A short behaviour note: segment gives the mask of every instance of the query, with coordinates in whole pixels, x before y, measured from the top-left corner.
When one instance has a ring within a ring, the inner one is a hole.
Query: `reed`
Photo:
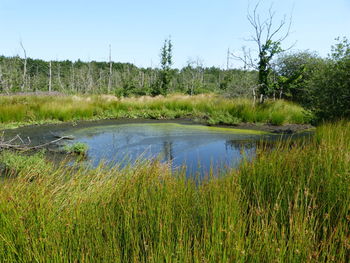
[[[139,161],[124,168],[100,166],[92,170],[79,166],[75,167],[40,165],[36,162],[27,161],[24,166],[9,161],[0,181],[0,262],[7,262],[304,262],[349,262],[350,252],[349,224],[350,220],[350,122],[342,122],[335,124],[328,124],[318,127],[312,142],[279,142],[273,150],[260,146],[255,160],[243,162],[239,169],[230,171],[219,177],[211,176],[199,183],[185,177],[184,171],[174,174],[168,166],[155,161]],[[2,160],[17,158],[19,154],[3,152]]]
[[[155,97],[125,98],[119,99],[112,96],[0,96],[0,127],[14,127],[29,124],[37,123],[60,122],[116,118],[120,118],[165,119],[189,118],[212,124],[226,124],[230,125],[244,122],[253,123],[268,123],[279,125],[289,123],[298,124],[302,124],[310,122],[310,116],[298,105],[285,101],[270,101],[261,105],[259,104],[253,105],[253,101],[246,99],[227,99],[213,95],[206,95],[188,96],[176,94],[168,97]]]

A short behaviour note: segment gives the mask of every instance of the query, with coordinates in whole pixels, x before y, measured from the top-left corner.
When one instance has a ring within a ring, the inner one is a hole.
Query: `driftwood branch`
[[[30,146],[31,142],[30,138],[28,136],[25,142],[23,139],[19,136],[21,135],[17,135],[9,140],[5,141],[4,138],[4,134],[3,134],[0,139],[0,151],[8,149],[24,151],[35,150],[37,150],[58,142],[62,140],[68,139],[72,139],[72,136],[63,136],[49,142],[34,146]]]

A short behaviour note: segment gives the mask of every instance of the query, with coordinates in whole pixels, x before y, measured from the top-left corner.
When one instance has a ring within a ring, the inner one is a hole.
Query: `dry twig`
[[[60,137],[57,139],[50,141],[46,143],[34,146],[30,146],[31,142],[30,138],[28,136],[25,142],[18,134],[14,137],[9,140],[6,141],[4,138],[4,132],[0,138],[0,151],[6,149],[10,149],[23,151],[34,150],[40,149],[65,139],[70,139],[73,137],[69,136],[64,136]]]

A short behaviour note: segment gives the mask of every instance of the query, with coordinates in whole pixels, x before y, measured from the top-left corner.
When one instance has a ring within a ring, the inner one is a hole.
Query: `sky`
[[[227,49],[238,55],[243,45],[253,49],[257,49],[253,42],[247,41],[254,31],[247,19],[247,11],[252,9],[257,2],[253,0],[146,0],[68,0],[58,0],[54,1],[42,0],[0,0],[0,55],[11,56],[19,55],[23,57],[23,52],[20,45],[21,40],[27,52],[28,57],[49,60],[75,60],[80,59],[84,61],[108,61],[109,45],[112,51],[112,60],[118,62],[129,62],[142,67],[154,67],[159,66],[160,49],[165,39],[170,36],[174,47],[173,52],[174,67],[181,68],[191,61],[200,61],[203,66],[226,67]],[[292,18],[291,34],[282,44],[283,47],[288,47],[294,43],[293,51],[309,50],[317,52],[321,56],[327,56],[337,36],[345,36],[350,39],[350,0],[261,0],[258,11],[262,20],[267,15],[270,6],[275,12],[276,26],[284,15]],[[238,61],[231,60],[230,67],[239,67]]]

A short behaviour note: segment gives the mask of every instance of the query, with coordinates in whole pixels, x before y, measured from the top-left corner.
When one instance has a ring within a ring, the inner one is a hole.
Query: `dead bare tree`
[[[0,92],[3,92],[3,88],[4,90],[3,85],[3,80],[2,75],[3,77],[2,68],[0,64]]]
[[[49,92],[53,91],[52,90],[52,63],[50,60],[49,65]]]
[[[61,79],[61,68],[60,63],[57,63],[57,77],[58,83],[60,87],[61,91],[64,91],[64,86]]]
[[[91,60],[88,64],[88,68],[87,77],[88,84],[87,86],[88,88],[87,93],[90,92],[94,92],[94,82],[93,73],[92,62]]]
[[[230,54],[230,58],[232,58],[235,60],[239,61],[243,64],[242,68],[245,70],[252,69],[257,69],[256,63],[253,58],[252,54],[251,49],[249,49],[245,46],[244,45],[241,49],[240,54],[235,54],[235,52],[231,52]]]
[[[139,84],[140,88],[143,88],[144,87],[145,79],[145,75],[143,71],[141,69],[139,72]]]
[[[187,72],[190,76],[190,80],[185,80],[186,83],[187,81],[188,89],[189,91],[191,96],[195,94],[195,89],[200,87],[203,86],[204,78],[204,72],[203,61],[201,58],[197,57],[196,59],[189,58],[187,62]]]
[[[228,70],[230,65],[230,50],[228,47],[227,54],[227,59],[226,70]]]
[[[289,36],[292,22],[292,18],[287,19],[285,14],[279,22],[275,23],[274,19],[276,14],[272,9],[272,5],[270,6],[267,18],[261,19],[258,11],[259,1],[255,6],[252,12],[248,10],[247,18],[254,31],[253,35],[247,40],[254,42],[258,48],[257,53],[257,58],[253,59],[252,53],[250,49],[242,48],[243,55],[239,55],[231,54],[233,58],[240,60],[244,64],[244,68],[252,68],[258,71],[258,93],[260,97],[260,102],[263,102],[265,98],[273,92],[270,77],[272,70],[271,61],[275,55],[293,48],[294,44],[288,48],[284,49],[281,46],[282,42]]]
[[[75,76],[74,63],[72,63],[71,68],[71,81],[70,83],[71,91],[75,91],[73,92],[77,91],[75,89]]]
[[[24,64],[22,80],[21,91],[23,92],[25,90],[26,86],[26,82],[27,68],[27,55],[26,50],[23,45],[22,41],[20,41],[20,45],[24,53]]]
[[[111,52],[111,45],[109,45],[109,71],[108,86],[108,94],[109,94],[111,90],[112,78],[112,67]]]

